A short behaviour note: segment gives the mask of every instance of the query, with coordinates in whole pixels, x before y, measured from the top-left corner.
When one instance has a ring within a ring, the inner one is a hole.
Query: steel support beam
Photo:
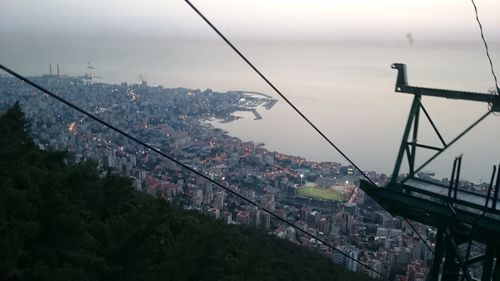
[[[438,281],[439,279],[440,274],[440,270],[442,263],[443,257],[445,253],[445,246],[446,248],[445,242],[444,231],[442,228],[438,228],[436,239],[436,245],[434,254],[434,258],[432,267],[427,277],[427,281]]]
[[[483,270],[482,277],[481,281],[491,281],[493,270],[493,264],[495,256],[496,248],[494,245],[488,245],[486,249],[486,255],[483,264]]]
[[[493,276],[493,281],[500,281],[500,251],[498,250],[497,249],[496,255],[496,259],[494,271]]]
[[[408,86],[405,64],[393,64],[391,68],[398,69],[398,74],[395,91],[414,95],[390,182],[384,187],[375,187],[362,179],[360,187],[381,205],[392,214],[417,221],[437,228],[437,233],[433,264],[427,277],[427,281],[449,281],[476,280],[471,276],[478,273],[472,270],[482,265],[481,281],[500,281],[500,243],[498,239],[500,232],[500,210],[495,209],[500,193],[500,167],[498,171],[497,180],[493,189],[494,169],[491,183],[486,196],[459,188],[461,168],[461,156],[454,161],[450,185],[446,185],[417,178],[417,173],[481,122],[493,112],[500,112],[500,95],[436,89]],[[463,100],[487,103],[491,106],[488,111],[453,139],[447,143],[421,101],[423,96]],[[433,146],[418,142],[420,119],[420,109],[431,125],[443,146]],[[421,165],[416,167],[416,156],[419,149],[438,151]],[[409,168],[408,175],[405,179],[399,180],[402,165],[405,157]],[[486,250],[472,250],[472,244],[477,242],[487,244]],[[461,253],[464,243],[468,243],[466,253]]]
[[[410,133],[411,129],[413,123],[420,103],[419,104],[418,96],[415,96],[413,100],[409,115],[403,136],[401,145],[398,154],[396,161],[395,167],[392,175],[391,182],[397,182],[402,162]],[[412,157],[414,158],[414,154]]]

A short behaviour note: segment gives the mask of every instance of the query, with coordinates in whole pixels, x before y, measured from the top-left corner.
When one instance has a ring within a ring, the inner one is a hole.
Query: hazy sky
[[[275,37],[284,38],[365,39],[390,39],[399,40],[409,31],[417,39],[478,40],[478,35],[472,5],[469,0],[350,0],[346,1],[330,0],[192,0],[217,26],[232,37],[247,38]],[[46,33],[128,33],[166,36],[211,37],[215,36],[202,21],[182,0],[0,0],[0,33],[13,33],[37,32]],[[488,40],[500,41],[500,0],[476,0]]]

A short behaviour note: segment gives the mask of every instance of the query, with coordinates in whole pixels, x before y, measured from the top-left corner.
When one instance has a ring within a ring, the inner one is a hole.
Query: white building
[[[357,264],[354,260],[358,259],[359,250],[349,246],[339,246],[335,248],[339,250],[338,251],[334,251],[333,254],[332,258],[335,263],[344,265],[347,269],[351,271],[356,272],[357,268]]]

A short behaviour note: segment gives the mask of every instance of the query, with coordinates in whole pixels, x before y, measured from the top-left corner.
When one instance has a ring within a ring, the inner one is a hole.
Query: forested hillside
[[[92,163],[73,164],[66,153],[39,150],[26,132],[28,128],[19,105],[17,104],[0,117],[0,280],[135,280],[314,280],[359,280],[364,277],[349,272],[311,251],[253,229],[227,225],[197,213],[185,211],[132,189],[128,179],[111,175],[103,176]]]

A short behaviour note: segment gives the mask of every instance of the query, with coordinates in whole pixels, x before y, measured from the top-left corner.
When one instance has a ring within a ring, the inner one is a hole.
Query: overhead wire
[[[339,153],[354,167],[373,185],[377,186],[353,161],[337,146],[313,123],[287,98],[277,88],[267,77],[263,75],[261,71],[254,66],[232,43],[207,19],[202,12],[188,0],[184,1],[210,26],[243,60],[287,103],[325,140]],[[485,47],[486,55],[489,62],[491,73],[493,77],[497,93],[500,94],[500,89],[498,85],[498,81],[490,54],[488,45],[484,35],[483,27],[479,18],[477,7],[474,0],[471,0],[475,12],[476,20],[480,29],[480,34]],[[432,248],[416,229],[409,219],[405,218],[406,222],[423,242],[428,249],[434,254],[434,250]]]
[[[256,207],[269,214],[279,221],[296,229],[297,230],[321,243],[333,251],[338,253],[362,266],[386,280],[391,281],[389,277],[360,260],[349,255],[338,249],[323,239],[308,231],[301,228],[296,224],[285,219],[273,212],[226,186],[178,160],[174,157],[165,153],[134,136],[103,120],[97,116],[74,104],[61,97],[23,76],[1,64],[0,65],[0,69],[6,72],[29,85],[77,111],[91,119],[146,148],[152,151],[178,165],[188,171],[198,176],[223,189],[227,192],[244,201]]]
[[[475,17],[477,22],[479,26],[481,38],[485,47],[485,50],[487,58],[489,62],[491,73],[493,77],[497,93],[497,95],[500,95],[500,89],[498,84],[498,80],[496,75],[491,57],[489,52],[489,48],[487,42],[485,38],[482,24],[479,18],[479,15],[478,10],[476,4],[474,0],[471,0],[475,13]]]
[[[375,182],[366,175],[343,151],[336,145],[307,117],[268,79],[261,71],[240,52],[238,48],[237,48],[205,17],[201,11],[188,0],[184,1],[208,24],[221,38],[227,44],[261,77],[274,91],[303,119],[332,147],[345,159],[358,171],[362,174],[364,178],[368,181],[374,186],[376,186]]]
[[[184,0],[207,24],[220,36],[222,40],[240,56],[267,84],[300,116],[332,147],[358,171],[369,182],[374,186],[377,186],[373,180],[369,178],[367,174],[362,170],[336,145],[307,117],[266,77],[247,57],[236,48],[229,39],[212,24],[210,20],[208,20],[200,10],[188,0]],[[414,226],[406,218],[406,221],[428,248],[429,248],[433,254],[434,252],[428,244],[416,230]]]
[[[412,224],[408,218],[404,218],[406,222],[412,229],[417,235],[424,244],[433,255],[435,254],[434,250],[432,248],[427,242],[416,229],[413,224]]]

